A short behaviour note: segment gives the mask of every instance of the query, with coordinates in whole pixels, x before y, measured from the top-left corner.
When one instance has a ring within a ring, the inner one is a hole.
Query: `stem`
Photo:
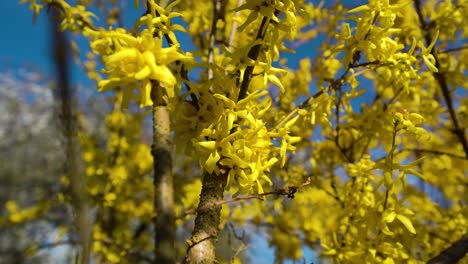
[[[322,89],[313,95],[309,97],[302,102],[295,108],[277,124],[273,127],[275,128],[279,128],[283,127],[286,123],[294,117],[300,109],[303,109],[307,107],[316,99],[325,92],[326,89]]]
[[[239,201],[244,201],[254,199],[262,200],[263,202],[265,196],[274,195],[280,195],[285,196],[291,199],[294,199],[294,194],[297,190],[306,187],[312,183],[309,177],[305,182],[298,186],[288,186],[287,188],[277,189],[272,191],[259,194],[255,194],[226,199],[217,201],[213,203],[207,204],[201,207],[200,205],[196,210],[192,209],[187,211],[177,218],[182,218],[187,215],[198,213],[202,211],[210,209],[214,207],[214,206],[218,206]]]
[[[450,48],[439,52],[440,53],[447,53],[460,51],[466,49],[468,49],[468,45],[463,46],[454,48]]]
[[[69,191],[71,198],[72,207],[76,216],[75,222],[79,232],[82,249],[80,259],[80,263],[86,264],[90,263],[91,253],[91,231],[88,213],[89,209],[86,200],[85,180],[79,171],[79,167],[77,163],[77,152],[78,150],[76,142],[76,118],[73,112],[73,92],[70,86],[69,63],[69,45],[65,33],[57,31],[60,25],[59,20],[53,18],[51,24],[53,33],[52,48],[57,76],[57,90],[55,96],[60,106],[58,114],[63,135],[65,156],[64,167],[64,172],[68,177],[70,181],[70,187]],[[58,10],[53,8],[51,18],[58,14]]]
[[[171,132],[170,127],[170,116],[166,103],[163,98],[164,94],[164,89],[159,82],[152,81],[151,98],[153,102],[152,112],[153,120],[153,141],[152,150],[154,173],[153,183],[154,193],[154,207],[155,215],[153,220],[154,230],[154,239],[155,243],[154,247],[155,263],[175,263],[176,256],[175,247],[175,235],[176,231],[174,213],[174,196],[172,168],[172,155],[170,139]],[[169,0],[160,0],[158,5],[165,9]],[[164,35],[169,45],[173,47],[173,43],[169,35]],[[149,4],[147,1],[147,12],[149,12]]]
[[[202,187],[194,229],[192,233],[192,238],[190,239],[184,263],[216,263],[216,244],[219,231],[219,225],[222,205],[217,203],[223,200],[223,195],[227,180],[229,170],[220,167],[220,175],[214,173],[210,174],[205,173],[202,183]],[[247,94],[248,87],[253,74],[254,64],[246,68],[240,88],[237,101],[242,100]],[[255,40],[263,40],[269,23],[269,18],[264,17]],[[249,58],[256,61],[261,49],[262,44],[257,44],[251,48],[248,54]],[[217,3],[215,0],[213,8],[215,13],[213,19],[217,19]]]
[[[168,110],[163,98],[163,88],[158,82],[152,82],[151,98],[153,101],[153,144],[152,149],[154,172],[154,179],[153,183],[155,192],[154,197],[154,208],[156,215],[154,219],[155,232],[154,236],[155,242],[155,246],[154,250],[156,263],[175,263],[176,256],[174,243],[175,239],[175,226],[173,209],[174,205],[172,166],[172,157],[170,141],[170,119]]]
[[[395,122],[394,125],[394,129],[392,137],[392,146],[391,151],[389,155],[389,159],[388,163],[393,164],[394,154],[396,147],[396,138],[398,130],[397,131],[398,123],[399,122]],[[389,194],[391,187],[390,188],[390,189],[386,187],[385,199],[384,201],[383,208],[384,212],[387,208]],[[393,169],[391,166],[389,174],[392,175],[393,171]],[[379,232],[380,234],[380,231]]]
[[[255,65],[251,65],[246,67],[246,69],[244,73],[243,80],[240,89],[237,101],[239,101],[245,98],[247,94],[248,87],[250,82]],[[265,36],[267,30],[269,19],[268,17],[264,17],[262,20],[261,24],[256,37],[256,40],[263,40]],[[253,60],[256,61],[260,52],[262,45],[263,44],[257,44],[251,48],[248,54],[248,57]]]

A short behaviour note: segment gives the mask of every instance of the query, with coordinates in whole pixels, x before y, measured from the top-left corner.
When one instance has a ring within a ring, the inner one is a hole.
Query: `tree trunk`
[[[63,136],[64,144],[64,153],[65,157],[64,172],[69,179],[70,185],[68,190],[75,215],[75,223],[79,233],[81,246],[80,263],[87,264],[91,262],[91,224],[89,216],[89,207],[87,203],[86,186],[85,179],[80,172],[77,158],[78,148],[76,140],[77,136],[76,131],[76,118],[73,112],[74,97],[70,82],[69,45],[70,45],[64,32],[59,32],[60,22],[54,17],[59,13],[56,9],[52,8],[51,18],[52,32],[52,48],[55,65],[57,88],[55,92],[55,96],[59,106],[58,115]]]
[[[187,252],[185,263],[193,263],[197,264],[214,263],[216,260],[216,244],[219,231],[221,205],[213,205],[217,202],[223,199],[223,194],[227,179],[227,172],[223,172],[219,175],[205,173],[203,178],[202,189],[194,228]]]

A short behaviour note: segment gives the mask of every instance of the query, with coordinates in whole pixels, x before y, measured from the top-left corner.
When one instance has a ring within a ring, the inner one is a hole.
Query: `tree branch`
[[[205,173],[203,178],[200,199],[195,220],[195,224],[191,239],[189,241],[186,256],[183,263],[212,263],[216,262],[216,256],[215,252],[217,239],[219,231],[220,215],[222,206],[218,203],[223,199],[225,186],[226,186],[229,169],[219,165],[220,172],[219,175]],[[253,74],[254,65],[249,65],[244,72],[243,80],[241,84],[237,101],[239,101],[246,97],[249,84]],[[255,40],[263,40],[268,27],[269,18],[264,17],[262,21]],[[262,44],[257,44],[250,49],[248,56],[252,60],[256,61],[261,49]],[[213,19],[217,19],[217,1],[224,1],[222,0],[216,0],[213,2],[214,14]]]
[[[465,234],[464,236],[452,244],[451,246],[444,250],[436,256],[430,259],[427,263],[428,264],[449,264],[458,263],[458,261],[462,259],[468,252],[468,234]]]
[[[435,60],[435,66],[439,71],[439,72],[434,72],[432,73],[434,77],[438,82],[442,92],[444,100],[447,106],[450,117],[454,127],[453,132],[456,136],[462,146],[465,153],[466,159],[468,159],[468,142],[465,136],[464,129],[460,127],[455,111],[446,78],[446,76],[440,72],[440,62],[440,61],[435,51],[436,49],[432,47],[431,53]],[[422,28],[422,30],[426,31],[424,35],[427,45],[431,44],[432,38],[428,27],[432,24],[431,22],[427,23],[424,19],[422,12],[421,4],[421,0],[415,0],[415,6]]]
[[[466,157],[455,154],[447,152],[437,150],[425,149],[409,148],[405,148],[400,151],[400,152],[407,151],[413,152],[426,153],[438,155],[445,155],[449,156],[453,158],[462,159],[466,159],[464,158]]]
[[[247,92],[255,65],[250,65],[246,67],[243,78],[238,97],[237,101],[239,101],[245,98],[247,94]],[[255,41],[259,40],[263,40],[265,36],[267,30],[269,18],[267,17],[263,17],[260,27],[257,33],[257,35]],[[248,57],[253,60],[256,61],[260,52],[262,45],[263,44],[257,44],[251,48],[248,54]]]
[[[447,53],[460,51],[466,49],[468,49],[468,45],[463,46],[454,48],[452,48],[446,49],[439,52],[440,53]]]
[[[181,218],[184,216],[198,213],[202,211],[208,210],[218,206],[222,206],[222,205],[235,202],[256,199],[263,201],[265,196],[274,195],[280,195],[285,196],[288,198],[293,199],[297,190],[309,186],[311,181],[309,177],[305,182],[298,186],[289,186],[286,188],[280,189],[276,189],[272,191],[259,194],[255,194],[238,197],[232,198],[216,201],[210,204],[206,204],[202,207],[198,207],[197,209],[192,209],[188,210],[182,215],[177,218]]]
[[[155,233],[155,255],[156,263],[174,263],[176,256],[174,243],[175,239],[174,205],[173,188],[172,165],[172,154],[170,142],[170,121],[169,112],[163,98],[164,89],[158,82],[152,81],[151,98],[153,102],[153,144],[152,149],[154,172],[153,184],[155,193],[154,198],[154,209],[156,215],[154,219]]]
[[[91,249],[91,231],[88,213],[89,209],[86,200],[85,180],[81,175],[77,161],[76,126],[76,118],[73,112],[73,92],[70,86],[69,61],[69,45],[65,33],[58,31],[60,24],[59,20],[53,16],[59,13],[57,8],[53,8],[51,18],[53,50],[57,82],[56,99],[59,103],[60,107],[58,114],[64,141],[64,154],[66,158],[64,165],[64,172],[68,177],[70,181],[70,185],[69,192],[71,197],[71,201],[76,217],[75,221],[81,238],[81,243],[82,249],[80,262],[85,264],[90,263]]]

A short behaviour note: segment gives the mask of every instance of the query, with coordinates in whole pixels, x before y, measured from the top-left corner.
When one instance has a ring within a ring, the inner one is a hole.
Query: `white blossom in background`
[[[53,109],[54,100],[52,91],[47,81],[39,74],[27,70],[21,69],[16,74],[12,72],[0,72],[0,110],[2,114],[0,116],[0,146],[5,146],[11,144],[13,140],[20,140],[28,136],[32,136],[41,133],[47,126],[52,125]]]

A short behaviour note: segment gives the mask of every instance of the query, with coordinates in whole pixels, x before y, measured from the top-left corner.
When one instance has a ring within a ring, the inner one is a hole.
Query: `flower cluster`
[[[163,48],[161,39],[153,37],[153,33],[149,30],[144,30],[138,37],[134,37],[123,29],[119,29],[111,31],[104,31],[97,33],[92,33],[94,39],[91,45],[94,51],[102,56],[103,63],[106,68],[104,73],[108,75],[108,78],[99,82],[98,86],[100,91],[104,91],[118,87],[124,87],[124,102],[128,102],[129,99],[133,97],[133,88],[138,88],[141,107],[149,106],[153,104],[150,94],[152,89],[165,89],[168,97],[171,98],[175,96],[174,87],[178,81],[168,65],[178,60],[189,60],[191,56],[180,53],[177,46]],[[160,82],[161,86],[154,87],[153,81]]]

